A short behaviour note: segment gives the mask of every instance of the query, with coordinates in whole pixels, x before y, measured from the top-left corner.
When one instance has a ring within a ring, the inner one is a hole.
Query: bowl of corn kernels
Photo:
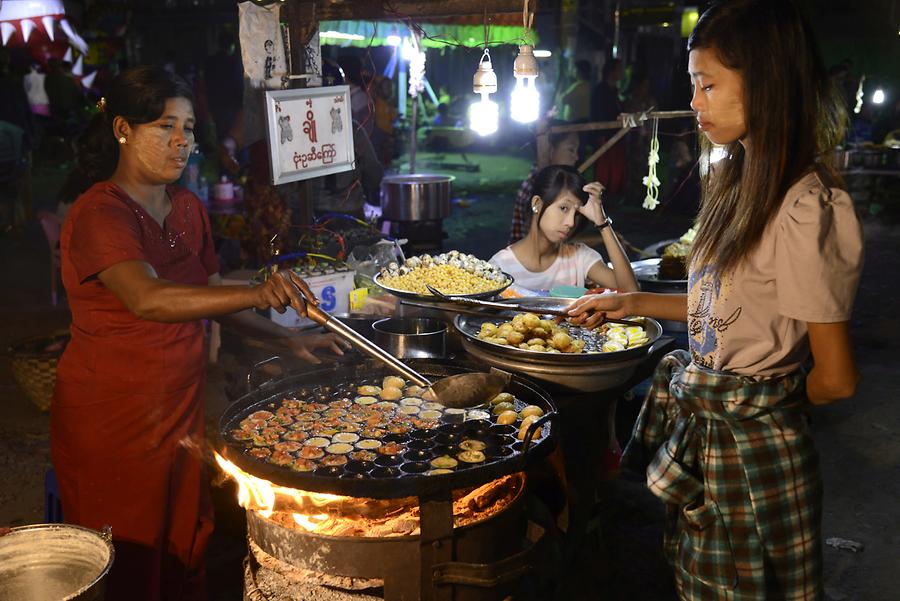
[[[500,293],[513,283],[513,278],[495,266],[472,255],[452,250],[438,255],[425,254],[409,258],[403,264],[391,263],[374,276],[374,282],[391,293],[401,297],[434,300],[434,296],[426,289],[429,285],[444,294],[474,298],[488,298]]]

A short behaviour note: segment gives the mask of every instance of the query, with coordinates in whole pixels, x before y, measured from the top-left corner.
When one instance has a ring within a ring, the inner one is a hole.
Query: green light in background
[[[686,7],[682,13],[681,24],[681,37],[689,37],[699,19],[699,13],[696,7]]]

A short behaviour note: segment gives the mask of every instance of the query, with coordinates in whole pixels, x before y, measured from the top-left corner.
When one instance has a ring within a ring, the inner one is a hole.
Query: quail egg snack
[[[423,398],[425,390],[396,376],[330,387],[319,386],[307,391],[298,391],[291,397],[257,406],[231,423],[227,431],[232,442],[253,458],[297,472],[314,472],[318,475],[348,477],[399,477],[405,475],[433,475],[456,471],[498,460],[518,453],[529,424],[545,412],[540,406],[526,404],[505,391],[476,408],[465,410],[448,408]],[[543,438],[544,432],[538,431],[534,442]]]
[[[450,295],[473,294],[495,291],[509,284],[510,280],[499,268],[471,255],[454,250],[435,256],[425,254],[407,259],[402,266],[393,262],[379,272],[379,283],[389,288],[424,295],[431,295],[426,286],[430,285],[441,292]]]
[[[619,351],[639,346],[650,342],[644,327],[634,326],[627,327],[616,324],[605,324],[595,331],[589,330],[566,323],[558,324],[551,320],[542,319],[534,313],[518,313],[509,321],[498,324],[490,322],[483,323],[477,335],[479,339],[498,345],[511,347],[535,352],[576,354],[581,353],[595,353]]]

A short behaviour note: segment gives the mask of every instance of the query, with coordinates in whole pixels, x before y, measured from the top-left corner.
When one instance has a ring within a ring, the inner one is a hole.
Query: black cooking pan
[[[354,365],[343,365],[300,374],[286,375],[261,384],[229,406],[220,417],[216,445],[220,454],[249,474],[288,488],[358,497],[389,498],[434,494],[442,491],[477,486],[505,475],[517,472],[547,455],[555,444],[558,427],[555,422],[556,406],[546,392],[521,376],[514,376],[505,390],[517,398],[516,410],[528,405],[538,405],[545,414],[531,426],[523,442],[516,438],[516,426],[498,426],[494,420],[470,420],[460,423],[445,423],[433,430],[415,430],[403,435],[388,434],[385,438],[405,445],[417,453],[382,458],[367,466],[351,462],[343,466],[320,468],[311,472],[299,472],[258,459],[247,453],[247,444],[232,438],[230,433],[244,419],[257,410],[274,410],[284,398],[308,399],[327,404],[340,398],[362,384],[378,384],[390,372],[380,364],[368,359]],[[479,464],[462,464],[452,473],[427,476],[422,468],[430,458],[453,452],[454,444],[466,438],[478,439],[487,443],[486,461]],[[410,366],[425,375],[437,378],[472,371],[448,362],[409,360]]]

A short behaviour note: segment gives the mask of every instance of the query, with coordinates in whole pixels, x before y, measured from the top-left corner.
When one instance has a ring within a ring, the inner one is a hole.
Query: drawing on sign
[[[278,116],[278,123],[280,130],[280,144],[284,144],[285,142],[289,142],[293,140],[293,134],[290,122],[290,115]]]
[[[272,157],[272,181],[277,184],[353,170],[355,156],[353,151],[352,124],[350,117],[349,88],[343,86],[328,88],[268,91],[266,95],[270,102],[267,107],[269,144]]]
[[[274,49],[275,45],[273,40],[267,39],[264,43],[264,47],[266,56],[264,66],[264,77],[266,81],[272,78],[275,67],[275,62]]]
[[[341,109],[338,107],[332,107],[330,111],[330,115],[332,120],[331,129],[332,134],[339,133],[343,131],[343,123],[341,115]]]

